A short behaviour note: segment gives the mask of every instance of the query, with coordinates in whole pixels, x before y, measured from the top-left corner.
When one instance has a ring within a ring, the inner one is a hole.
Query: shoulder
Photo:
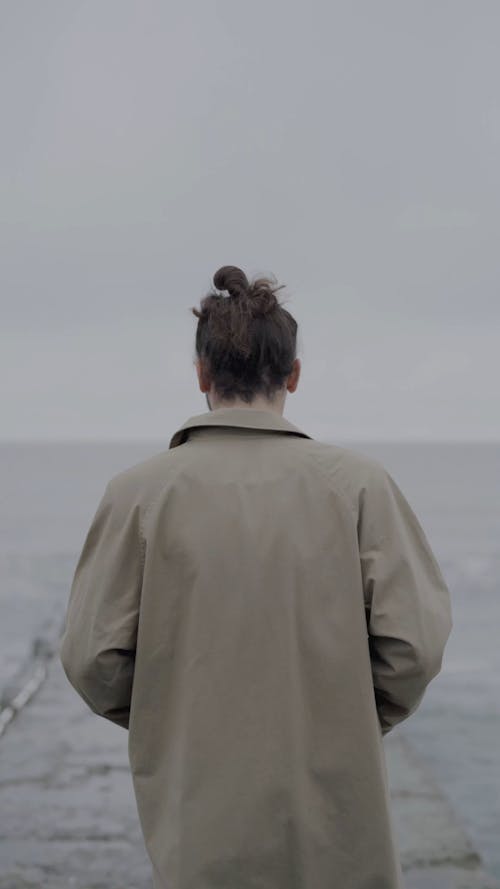
[[[403,533],[413,536],[414,541],[418,539],[420,547],[428,547],[423,528],[413,508],[409,502],[399,483],[381,461],[354,449],[330,444],[321,444],[313,450],[333,485],[342,492],[358,519],[360,534],[369,534],[372,541],[376,540],[380,543],[392,537],[401,541]]]
[[[164,450],[125,468],[115,473],[109,480],[106,486],[106,497],[112,500],[116,508],[122,508],[128,511],[135,506],[140,509],[146,510],[160,488],[167,484],[181,470],[183,462],[181,448]]]
[[[359,499],[365,492],[381,490],[388,483],[391,478],[382,462],[353,448],[314,440],[308,443],[308,451],[327,477],[342,490],[349,499],[358,503]]]

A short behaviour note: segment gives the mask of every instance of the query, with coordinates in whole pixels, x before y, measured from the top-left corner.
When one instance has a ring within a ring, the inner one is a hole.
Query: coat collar
[[[187,439],[189,429],[214,426],[223,427],[231,427],[266,430],[291,434],[311,439],[312,437],[275,411],[263,409],[234,407],[223,407],[190,417],[179,427],[170,439],[169,449],[182,444]]]

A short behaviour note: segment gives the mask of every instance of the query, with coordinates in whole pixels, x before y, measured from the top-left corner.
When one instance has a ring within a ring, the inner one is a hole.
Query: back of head
[[[222,266],[213,277],[214,290],[201,299],[200,309],[193,307],[192,312],[198,319],[195,342],[197,355],[205,364],[219,397],[225,400],[240,399],[249,403],[259,394],[271,399],[277,390],[281,389],[292,368],[296,353],[297,322],[278,300],[275,293],[283,286],[266,277],[259,277],[250,282],[242,270],[235,266]]]

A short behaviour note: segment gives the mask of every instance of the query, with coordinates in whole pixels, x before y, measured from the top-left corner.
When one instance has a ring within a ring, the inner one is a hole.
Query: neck
[[[219,408],[230,407],[273,411],[281,415],[283,414],[284,404],[284,398],[271,400],[262,396],[255,396],[250,404],[240,399],[227,400],[214,398],[206,393],[206,399],[209,410],[215,410]]]

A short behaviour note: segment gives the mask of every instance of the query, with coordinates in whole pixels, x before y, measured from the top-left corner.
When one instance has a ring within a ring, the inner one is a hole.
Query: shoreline
[[[7,728],[13,720],[24,708],[40,688],[48,677],[50,661],[57,656],[61,629],[58,634],[52,637],[36,636],[31,642],[31,652],[16,672],[7,682],[0,695],[0,741]]]

